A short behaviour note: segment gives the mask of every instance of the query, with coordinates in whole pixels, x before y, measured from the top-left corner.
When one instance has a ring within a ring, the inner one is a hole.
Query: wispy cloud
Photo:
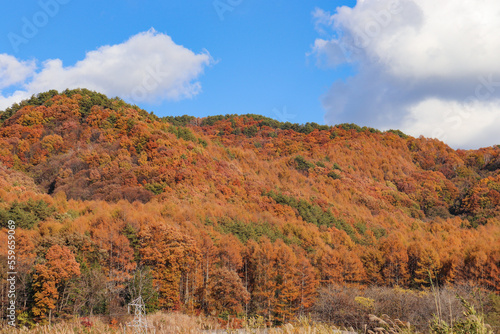
[[[113,96],[119,96],[131,102],[147,102],[152,103],[167,100],[176,100],[190,98],[200,93],[201,85],[198,79],[203,73],[206,67],[212,64],[212,59],[207,51],[198,54],[180,45],[175,44],[169,36],[152,30],[134,35],[124,43],[113,45],[103,46],[94,51],[88,52],[84,59],[71,66],[64,66],[62,60],[58,59],[45,60],[38,69],[35,61],[23,61],[6,54],[0,55],[0,109],[4,109],[13,103],[37,93],[52,89],[63,90],[67,88],[86,88],[104,93]],[[11,94],[2,95],[2,90],[10,89],[14,85],[22,87]]]
[[[490,129],[500,127],[500,64],[497,59],[500,52],[500,39],[495,35],[500,29],[500,3],[493,0],[470,1],[397,0],[381,0],[377,1],[359,1],[354,8],[340,7],[333,15],[318,8],[313,14],[320,37],[314,43],[311,54],[315,55],[321,66],[335,67],[342,64],[349,64],[357,69],[357,74],[347,80],[335,82],[323,97],[323,105],[326,110],[325,119],[328,123],[352,122],[382,128],[399,128],[415,136],[422,135],[440,138],[455,147],[474,147],[500,144],[500,140]]]

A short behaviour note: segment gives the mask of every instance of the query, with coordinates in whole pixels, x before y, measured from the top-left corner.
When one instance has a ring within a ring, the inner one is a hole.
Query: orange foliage
[[[225,309],[234,314],[244,311],[265,316],[267,321],[286,321],[314,306],[317,288],[332,283],[360,285],[369,284],[412,287],[428,286],[431,279],[441,284],[472,280],[492,290],[500,291],[500,146],[468,151],[452,149],[437,140],[409,137],[396,131],[383,132],[347,124],[332,127],[283,123],[255,115],[233,115],[202,118],[160,118],[123,102],[84,90],[48,92],[0,114],[0,214],[0,218],[31,221],[33,227],[18,230],[21,250],[20,266],[27,283],[32,276],[35,302],[32,312],[42,317],[51,310],[61,308],[60,295],[79,273],[78,268],[97,268],[119,295],[125,289],[137,267],[150,266],[160,308],[219,313]]]

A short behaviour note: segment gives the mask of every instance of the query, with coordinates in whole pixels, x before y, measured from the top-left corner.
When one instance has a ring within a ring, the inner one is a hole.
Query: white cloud
[[[464,147],[467,143],[480,143],[477,147],[492,145],[496,143],[500,143],[500,138],[498,135],[498,127],[500,124],[500,101],[496,100],[485,102],[476,101],[468,103],[460,103],[456,101],[445,101],[437,99],[429,99],[422,102],[411,107],[409,113],[402,123],[403,128],[411,135],[416,136],[426,132],[431,137],[436,137],[441,139],[446,142],[455,143],[464,143]]]
[[[500,144],[500,139],[489,130],[493,127],[500,127],[500,64],[497,59],[500,52],[500,39],[495,35],[500,29],[500,2],[493,0],[472,1],[468,0],[379,0],[375,1],[359,0],[354,8],[339,7],[334,15],[318,9],[313,14],[320,37],[315,41],[311,53],[315,55],[322,66],[334,67],[346,63],[356,67],[358,74],[346,80],[334,83],[329,91],[323,96],[323,104],[326,110],[325,120],[329,123],[354,122],[384,129],[399,128],[411,134],[440,138],[455,147],[474,147]],[[457,126],[457,117],[461,117],[461,125]]]
[[[21,83],[23,88],[8,96],[0,95],[0,109],[4,109],[21,98],[52,89],[63,90],[69,88],[86,88],[104,93],[111,96],[118,96],[135,103],[146,102],[152,103],[167,100],[177,100],[192,97],[201,92],[201,85],[198,80],[199,76],[203,74],[205,68],[211,64],[212,60],[208,52],[197,54],[182,46],[175,44],[169,36],[152,30],[138,34],[121,44],[101,47],[94,51],[88,52],[85,58],[72,66],[65,67],[60,59],[48,60],[42,63],[41,69],[36,70],[32,63],[22,62],[11,56],[6,56],[7,62],[0,57],[0,69],[4,68],[4,63],[15,65],[5,66],[6,70],[1,72],[0,83],[0,89]],[[23,74],[15,74],[22,64],[24,70]]]
[[[14,57],[10,55],[6,54],[0,54],[0,89],[4,89],[4,88],[24,82],[28,77],[32,75],[36,67],[35,61],[19,61]]]

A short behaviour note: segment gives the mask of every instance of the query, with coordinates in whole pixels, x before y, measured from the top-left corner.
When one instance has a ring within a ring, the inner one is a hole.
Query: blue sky
[[[411,135],[437,138],[456,148],[475,148],[500,144],[500,64],[497,59],[500,52],[500,1],[482,0],[479,5],[469,0],[355,0],[346,1],[321,0],[299,1],[230,0],[154,1],[123,0],[117,1],[38,0],[24,3],[8,2],[3,4],[3,16],[0,22],[0,110],[33,94],[47,90],[83,87],[120,97],[160,116],[186,114],[201,117],[209,115],[256,113],[284,121],[300,123],[313,122],[332,125],[346,122],[381,129],[400,129]]]
[[[38,2],[22,3],[8,2],[4,4],[4,12],[9,14],[0,22],[1,40],[0,53],[10,54],[21,60],[35,59],[41,62],[48,59],[61,59],[64,66],[70,66],[83,59],[86,52],[95,50],[101,46],[123,43],[132,36],[152,28],[171,37],[174,42],[197,53],[207,50],[215,62],[198,77],[203,90],[195,96],[177,101],[164,101],[160,103],[136,103],[160,116],[186,114],[198,116],[233,113],[256,113],[279,119],[288,114],[290,121],[300,123],[311,122],[324,123],[324,111],[319,97],[326,92],[335,78],[345,76],[345,70],[317,68],[314,57],[306,57],[317,35],[312,15],[313,10],[317,7],[333,10],[340,5],[353,5],[354,1],[266,1],[262,0],[222,1],[218,3],[235,4],[222,7],[217,11],[212,0],[197,1],[92,1],[71,1],[61,5],[57,13],[28,43],[19,45],[17,53],[12,47],[8,37],[10,31],[22,36],[23,16],[33,22],[33,16],[43,8]]]

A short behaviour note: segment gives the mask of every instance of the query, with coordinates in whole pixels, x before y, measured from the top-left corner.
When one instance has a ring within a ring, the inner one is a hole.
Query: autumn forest
[[[84,89],[43,92],[0,113],[0,260],[2,315],[7,307],[7,221],[16,222],[17,300],[18,322],[27,326],[79,316],[102,315],[111,319],[124,312],[127,303],[141,294],[150,313],[158,310],[207,315],[222,318],[259,316],[275,326],[306,315],[360,329],[367,313],[375,313],[381,294],[425,294],[437,290],[474,291],[484,296],[485,313],[500,314],[500,145],[476,150],[455,150],[435,139],[411,137],[398,130],[381,131],[352,124],[329,125],[284,123],[258,115],[230,115],[205,117],[160,117],[114,98]],[[357,317],[328,310],[328,305],[344,302]]]

